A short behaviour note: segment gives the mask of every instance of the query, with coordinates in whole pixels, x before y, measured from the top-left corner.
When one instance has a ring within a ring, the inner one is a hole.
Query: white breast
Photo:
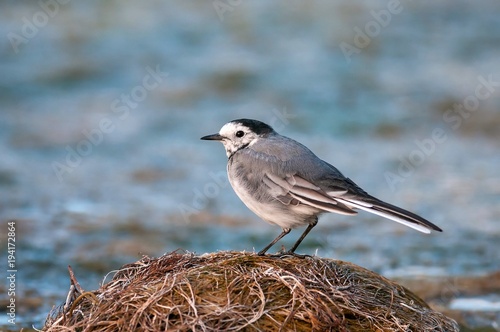
[[[265,221],[269,223],[278,225],[282,228],[295,228],[308,224],[311,216],[317,215],[319,211],[316,209],[306,205],[285,205],[278,201],[279,200],[272,199],[268,202],[261,202],[255,199],[247,189],[247,187],[244,183],[240,183],[241,179],[231,176],[229,170],[229,164],[228,167],[228,175],[231,186],[243,203],[253,212]]]

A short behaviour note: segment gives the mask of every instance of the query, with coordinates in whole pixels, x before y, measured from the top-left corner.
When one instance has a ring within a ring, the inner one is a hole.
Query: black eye
[[[236,137],[240,138],[244,136],[246,134],[242,131],[237,131],[235,135],[236,135]]]

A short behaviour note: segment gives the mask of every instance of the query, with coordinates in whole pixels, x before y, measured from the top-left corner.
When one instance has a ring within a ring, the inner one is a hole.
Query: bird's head
[[[220,141],[224,146],[228,158],[237,151],[253,144],[258,140],[274,132],[273,128],[261,121],[248,119],[238,119],[227,123],[220,129],[219,133],[205,136],[200,139],[205,140],[213,140]]]

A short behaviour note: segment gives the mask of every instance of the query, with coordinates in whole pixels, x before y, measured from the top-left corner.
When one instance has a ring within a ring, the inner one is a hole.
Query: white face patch
[[[259,137],[259,136],[252,131],[247,127],[239,123],[229,122],[223,126],[219,132],[220,135],[224,137],[222,143],[226,151],[226,155],[229,157],[240,148],[253,144]]]

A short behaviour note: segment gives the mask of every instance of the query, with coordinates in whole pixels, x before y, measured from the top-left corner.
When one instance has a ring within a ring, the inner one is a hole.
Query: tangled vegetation
[[[350,263],[316,257],[299,258],[292,256],[258,256],[253,253],[231,252],[218,252],[199,256],[188,253],[173,252],[158,258],[144,257],[136,263],[123,266],[114,276],[112,280],[96,291],[84,292],[70,271],[72,284],[65,304],[53,310],[47,320],[43,331],[269,331],[459,331],[455,321],[429,308],[427,304],[407,289],[375,273]]]

